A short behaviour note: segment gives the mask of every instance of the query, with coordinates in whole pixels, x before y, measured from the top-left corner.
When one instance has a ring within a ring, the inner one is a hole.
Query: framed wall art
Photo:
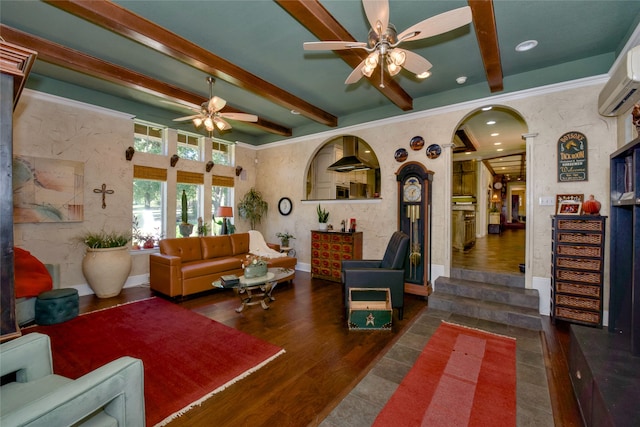
[[[580,206],[584,200],[584,194],[559,194],[557,195],[556,196],[556,202],[555,209],[556,213],[559,213],[559,209],[561,204],[565,202],[580,202]]]

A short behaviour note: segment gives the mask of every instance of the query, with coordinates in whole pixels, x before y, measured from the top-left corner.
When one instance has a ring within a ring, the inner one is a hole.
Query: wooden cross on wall
[[[106,194],[114,194],[114,190],[108,190],[106,189],[106,185],[104,182],[101,187],[101,189],[94,189],[93,192],[96,193],[101,193],[102,195],[102,209],[106,209],[106,199],[105,201]]]

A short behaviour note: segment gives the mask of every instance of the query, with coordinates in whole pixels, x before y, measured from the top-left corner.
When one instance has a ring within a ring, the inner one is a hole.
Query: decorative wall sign
[[[584,195],[582,194],[559,194],[557,195],[556,196],[556,213],[560,213],[560,205],[568,202],[573,202],[578,203],[581,205],[584,200]]]
[[[585,135],[579,132],[568,132],[561,136],[558,142],[558,182],[588,181],[587,144],[587,139]]]
[[[412,150],[417,151],[423,148],[425,142],[423,138],[420,136],[414,136],[410,141],[410,146]]]
[[[439,157],[441,153],[441,147],[437,144],[431,144],[431,145],[427,147],[426,152],[427,157],[430,159],[435,159]]]
[[[407,150],[403,148],[398,148],[400,149],[397,149],[394,155],[396,161],[399,162],[403,162],[407,159],[408,155],[408,154]]]
[[[26,156],[16,156],[13,160],[13,188],[14,210],[14,223],[68,222],[78,222],[83,221],[84,169],[84,163],[73,161],[41,158]]]

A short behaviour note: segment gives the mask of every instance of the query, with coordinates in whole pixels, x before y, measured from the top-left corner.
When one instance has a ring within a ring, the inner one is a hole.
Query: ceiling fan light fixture
[[[388,71],[391,76],[394,76],[399,73],[402,67],[395,64],[393,61],[389,60],[387,66]]]
[[[193,119],[193,124],[194,124],[196,128],[201,126],[203,122],[203,119],[199,117],[197,117]]]
[[[223,121],[217,120],[215,122],[216,127],[221,131],[225,129],[225,123]]]
[[[401,66],[405,63],[406,57],[406,55],[404,51],[400,50],[393,50],[389,53],[388,57],[390,61],[391,62],[397,66]]]
[[[213,131],[214,129],[214,125],[213,120],[209,117],[207,117],[203,122],[205,127],[207,131]]]

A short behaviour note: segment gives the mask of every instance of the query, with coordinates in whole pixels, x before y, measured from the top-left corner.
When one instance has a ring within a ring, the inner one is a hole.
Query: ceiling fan
[[[370,77],[377,66],[382,63],[380,68],[381,78],[380,87],[384,87],[383,79],[384,69],[382,65],[386,62],[387,70],[391,76],[395,76],[403,68],[414,74],[419,78],[425,78],[429,77],[432,65],[428,60],[413,52],[398,47],[402,42],[418,40],[438,35],[455,29],[472,22],[471,8],[467,6],[449,11],[424,20],[398,34],[394,25],[389,22],[389,5],[388,0],[362,0],[364,10],[371,27],[368,36],[368,42],[336,41],[304,42],[304,50],[329,50],[362,49],[370,54],[361,62],[346,79],[345,84],[351,84],[357,82],[363,75]]]
[[[212,92],[215,79],[209,76],[206,80],[209,84],[209,99],[201,105],[199,110],[194,108],[193,110],[198,112],[198,114],[173,119],[173,121],[183,121],[192,120],[197,129],[203,124],[206,130],[210,132],[216,128],[220,131],[225,131],[233,128],[225,119],[250,122],[257,122],[258,116],[245,113],[227,113],[219,111],[226,105],[226,100],[213,95]]]

